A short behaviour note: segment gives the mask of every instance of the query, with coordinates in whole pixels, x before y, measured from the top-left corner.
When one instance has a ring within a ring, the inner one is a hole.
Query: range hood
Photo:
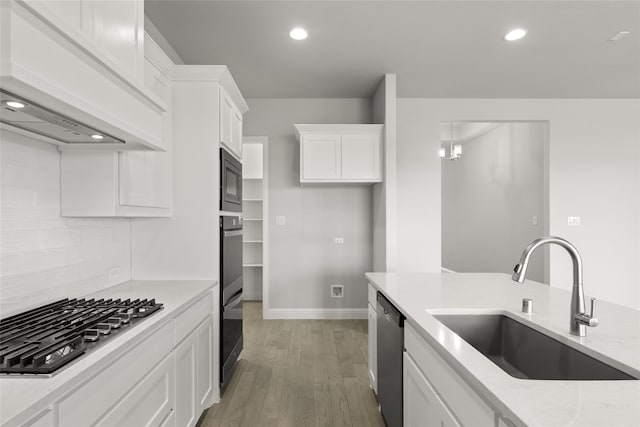
[[[0,122],[53,139],[65,144],[85,144],[89,143],[112,144],[124,144],[124,141],[98,129],[93,128],[63,115],[55,112],[25,98],[0,89]]]

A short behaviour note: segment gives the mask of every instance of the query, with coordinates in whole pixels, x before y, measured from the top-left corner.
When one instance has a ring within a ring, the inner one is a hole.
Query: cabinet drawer
[[[174,357],[173,353],[168,356],[125,396],[107,414],[102,420],[95,425],[98,427],[127,427],[158,426],[173,413],[175,382]]]
[[[188,308],[176,318],[175,339],[175,344],[177,345],[182,341],[206,318],[213,313],[213,293],[209,292],[202,298]]]
[[[485,426],[490,427],[495,426],[495,415],[493,410],[488,406],[484,402],[432,348],[425,342],[411,326],[405,323],[405,347],[407,352],[415,361],[417,365],[438,394],[448,407],[456,416],[462,425],[481,427]]]
[[[154,367],[171,352],[173,344],[173,337],[172,333],[173,323],[169,322],[112,364],[61,401],[58,405],[60,426],[80,426],[92,424],[125,395],[130,390]]]

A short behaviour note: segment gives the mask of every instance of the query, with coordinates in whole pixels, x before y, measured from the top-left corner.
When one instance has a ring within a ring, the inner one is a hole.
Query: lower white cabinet
[[[496,413],[469,386],[408,323],[405,323],[405,351],[403,368],[404,376],[404,423],[406,427],[412,426],[429,427],[433,425],[440,427],[445,426],[455,426],[494,427],[497,422]],[[430,422],[419,422],[423,418]]]
[[[377,394],[377,314],[375,308],[370,304],[368,304],[368,370],[371,389]]]
[[[34,418],[25,425],[40,426],[50,425],[69,426],[131,427],[150,426],[182,427],[195,425],[203,411],[209,407],[218,397],[217,353],[219,349],[215,342],[217,323],[217,307],[212,294],[208,294],[187,308],[174,318],[168,321],[149,336],[135,345],[108,366],[101,369],[90,379],[64,396],[58,401],[53,403],[53,409]]]
[[[411,357],[405,352],[403,356],[403,421],[405,427],[459,427],[460,425],[445,405],[438,396],[432,386],[420,371]]]
[[[207,403],[213,390],[213,379],[212,375],[213,363],[212,343],[213,337],[213,325],[210,316],[176,348],[176,421],[176,427],[183,427],[195,425],[200,415],[207,407]]]
[[[174,362],[174,354],[171,353],[123,398],[96,425],[98,427],[159,426],[167,419],[173,416],[174,388],[175,377]]]

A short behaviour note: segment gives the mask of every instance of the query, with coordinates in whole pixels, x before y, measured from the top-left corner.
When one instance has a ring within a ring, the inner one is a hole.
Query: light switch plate
[[[277,216],[275,217],[276,223],[276,225],[283,226],[286,224],[286,220],[285,216]]]

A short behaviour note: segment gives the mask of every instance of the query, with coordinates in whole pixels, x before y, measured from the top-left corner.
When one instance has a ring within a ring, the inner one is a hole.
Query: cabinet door
[[[221,87],[220,92],[220,142],[224,143],[227,147],[231,149],[232,137],[232,119],[234,107],[232,101],[227,95],[225,91]]]
[[[460,425],[447,408],[441,401],[428,381],[420,371],[413,361],[411,357],[405,352],[403,356],[403,418],[405,427],[459,427]]]
[[[170,354],[139,383],[116,404],[95,426],[102,427],[111,426],[115,427],[130,426],[158,426],[172,414],[174,403],[174,363],[173,354]]]
[[[343,180],[354,180],[377,181],[381,180],[380,151],[380,138],[376,135],[343,135],[341,147],[342,161],[341,175]]]
[[[97,0],[92,0],[93,19],[92,23],[93,33],[93,41],[98,50],[106,56],[116,65],[133,76],[139,76],[143,62],[143,0],[123,0],[119,1]]]
[[[176,427],[194,426],[197,420],[196,413],[196,398],[195,393],[196,373],[196,344],[195,335],[193,334],[188,337],[177,347],[175,352],[176,356]]]
[[[306,181],[339,180],[341,176],[340,154],[340,136],[328,134],[314,134],[312,135],[303,135],[301,147],[301,163],[302,167],[301,176],[301,180]]]
[[[196,414],[202,413],[209,405],[210,398],[213,391],[213,326],[212,319],[210,316],[196,331],[195,349],[196,355],[195,361],[196,365],[196,381],[195,385],[196,409]]]
[[[370,383],[370,386],[377,395],[377,317],[375,308],[370,304],[368,304],[368,367]]]
[[[236,153],[239,158],[242,158],[242,125],[243,121],[242,116],[239,111],[234,108],[231,115],[231,146],[232,150]]]
[[[132,206],[166,208],[170,208],[171,193],[169,153],[164,152],[160,153],[154,152],[133,151],[120,153],[120,205]]]

